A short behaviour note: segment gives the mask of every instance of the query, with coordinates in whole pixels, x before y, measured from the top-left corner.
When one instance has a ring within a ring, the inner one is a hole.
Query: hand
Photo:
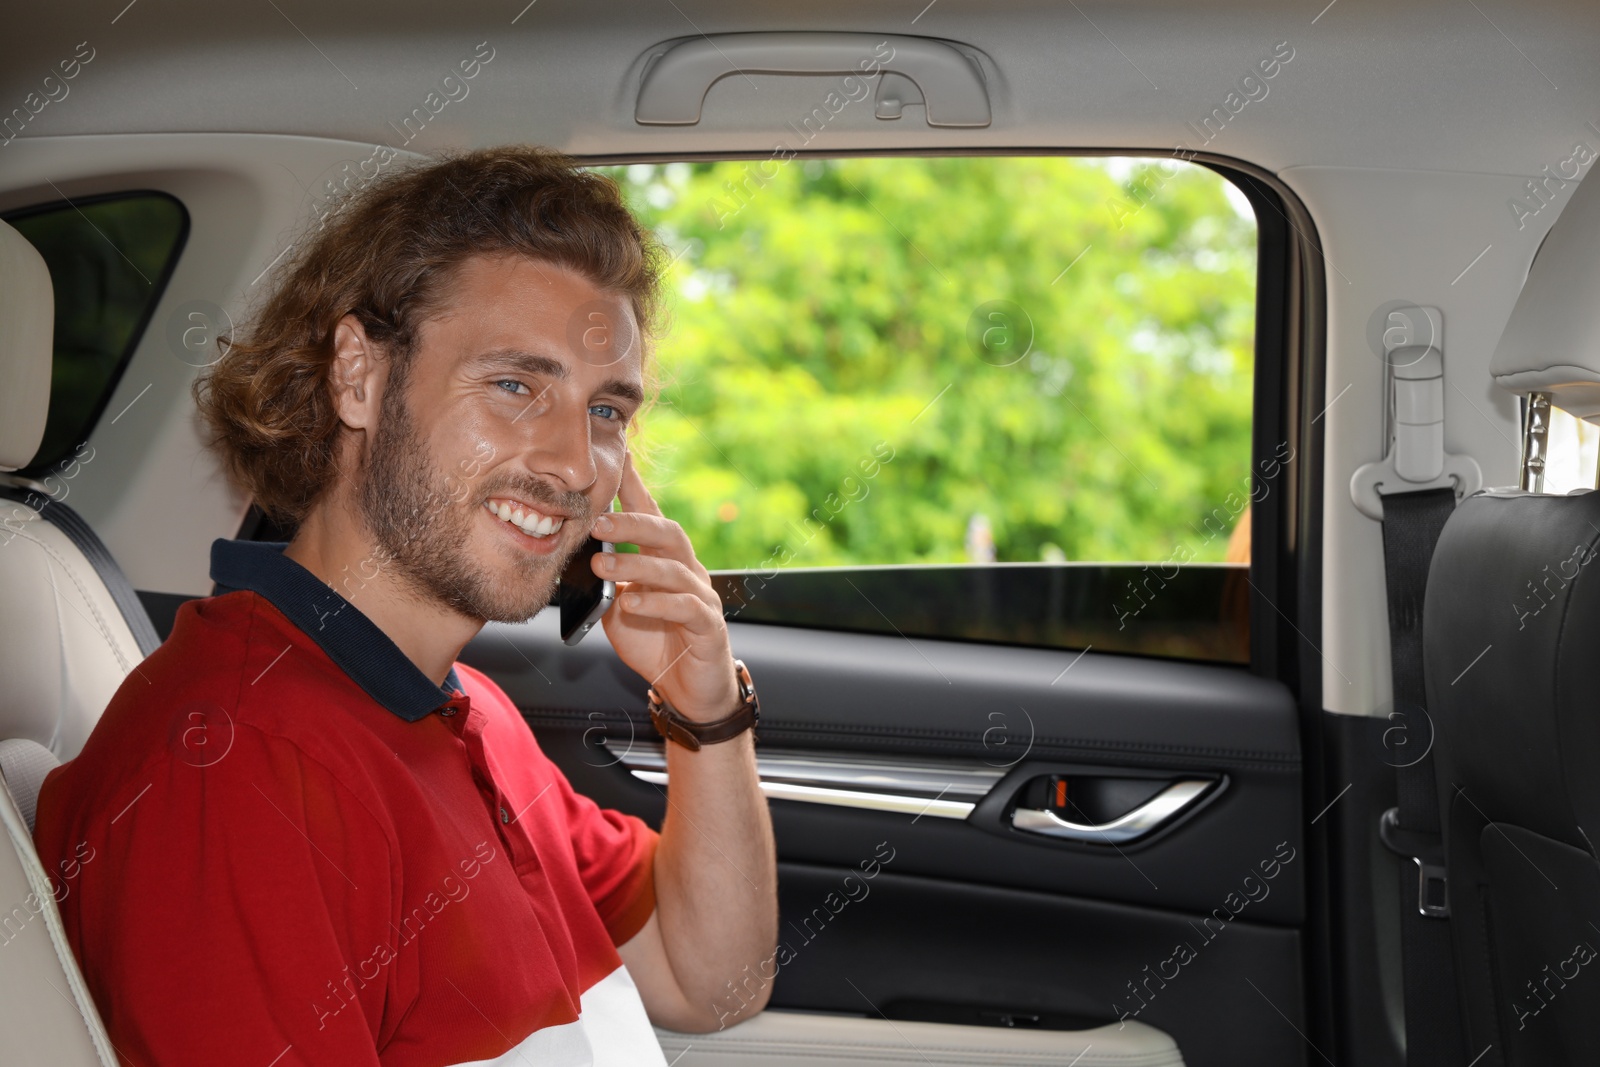
[[[617,584],[617,601],[602,619],[607,638],[623,662],[646,679],[682,715],[701,722],[723,718],[737,707],[739,698],[730,643],[721,603],[686,534],[676,522],[665,518],[637,472],[629,452],[625,460],[618,497],[624,510],[599,516],[593,536],[604,541],[637,544],[640,553],[596,553],[591,560],[596,574]]]

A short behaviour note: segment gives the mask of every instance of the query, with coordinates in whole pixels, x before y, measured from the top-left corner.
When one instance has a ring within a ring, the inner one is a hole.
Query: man
[[[401,171],[355,194],[285,270],[254,324],[195,387],[200,408],[227,473],[268,513],[296,526],[288,546],[218,540],[211,559],[218,595],[183,606],[171,636],[121,687],[79,757],[50,775],[41,793],[36,839],[47,870],[77,858],[57,897],[71,942],[118,1051],[131,1064],[377,1065],[663,1063],[648,1022],[679,1030],[714,1030],[729,981],[772,955],[776,938],[775,853],[749,732],[755,700],[737,673],[718,599],[683,530],[661,515],[629,458],[628,429],[645,399],[645,349],[657,302],[658,255],[609,182],[541,149],[506,147]],[[602,540],[637,544],[639,553],[596,555],[593,567],[620,587],[604,631],[621,659],[650,681],[668,719],[671,800],[661,832],[574,794],[498,687],[455,657],[487,621],[524,621],[549,602],[563,564],[591,531]]]

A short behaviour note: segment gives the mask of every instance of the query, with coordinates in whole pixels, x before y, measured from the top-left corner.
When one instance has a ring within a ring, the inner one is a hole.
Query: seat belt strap
[[[1407,1067],[1457,1067],[1464,1062],[1450,923],[1440,814],[1433,753],[1434,729],[1426,711],[1423,629],[1423,610],[1430,562],[1442,529],[1457,504],[1454,487],[1383,495],[1383,534],[1394,705],[1384,740],[1391,763],[1396,767],[1397,806],[1384,814],[1379,834],[1388,847],[1411,860],[1399,873],[1407,1055]]]

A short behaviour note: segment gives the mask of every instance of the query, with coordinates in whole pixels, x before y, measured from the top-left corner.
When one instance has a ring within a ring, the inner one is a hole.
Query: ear
[[[359,318],[348,313],[336,325],[333,338],[334,360],[330,368],[329,383],[339,418],[348,428],[362,430],[373,429],[377,426],[379,406],[378,402],[384,367],[380,352],[367,336]]]

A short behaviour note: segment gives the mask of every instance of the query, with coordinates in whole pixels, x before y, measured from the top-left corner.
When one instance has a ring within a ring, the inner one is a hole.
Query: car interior
[[[1583,177],[1600,152],[1600,10],[1584,4],[1100,0],[753,5],[717,1],[310,4],[286,0],[243,8],[123,2],[30,10],[0,47],[0,705],[0,1063],[119,1065],[55,910],[77,872],[42,868],[31,839],[42,778],[77,754],[112,695],[163,640],[181,603],[208,595],[211,541],[293,536],[231,488],[205,445],[190,391],[303,239],[380,176],[437,154],[517,142],[550,146],[615,179],[670,259],[661,403],[644,415],[648,476],[715,576],[734,646],[761,689],[758,762],[777,837],[782,961],[774,974],[729,976],[728,1026],[708,1034],[657,1033],[671,1064],[1473,1065],[1600,1063],[1600,811],[1596,555],[1600,548],[1600,185]],[[595,631],[564,645],[553,608],[522,624],[489,623],[461,656],[511,695],[543,749],[583,794],[660,827],[670,786],[640,679]],[[764,1012],[741,1006],[771,983]]]

